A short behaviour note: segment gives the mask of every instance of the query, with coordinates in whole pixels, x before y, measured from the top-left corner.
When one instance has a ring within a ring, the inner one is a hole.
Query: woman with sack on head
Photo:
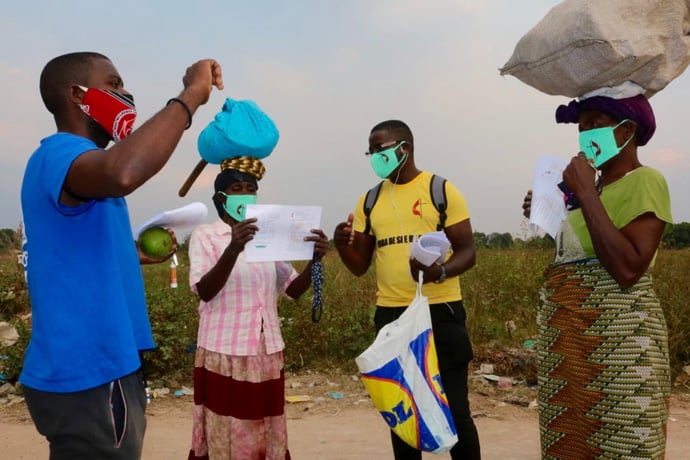
[[[655,132],[655,117],[645,95],[615,99],[601,94],[558,107],[556,118],[558,123],[578,123],[580,134],[580,150],[563,172],[569,211],[557,235],[555,260],[545,271],[546,280],[541,289],[537,320],[539,339],[538,368],[540,428],[543,459],[572,459],[617,458],[660,459],[664,457],[671,382],[666,322],[652,282],[651,272],[664,229],[671,225],[670,197],[665,180],[659,172],[640,163],[636,148],[646,144]],[[529,217],[531,208],[531,191],[523,203],[524,216]]]

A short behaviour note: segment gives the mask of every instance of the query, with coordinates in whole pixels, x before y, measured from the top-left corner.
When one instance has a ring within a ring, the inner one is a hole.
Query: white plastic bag
[[[449,451],[457,442],[458,438],[444,389],[441,383],[430,315],[428,299],[421,295],[421,281],[417,288],[416,298],[403,314],[396,320],[384,326],[379,332],[373,344],[356,359],[362,380],[377,408],[390,428],[403,440],[411,446],[421,450],[439,454]]]
[[[578,97],[600,88],[617,86],[626,81],[631,81],[645,88],[645,96],[650,97],[680,75],[690,63],[690,23],[689,0],[566,0],[553,7],[542,20],[519,40],[510,59],[500,70],[501,75],[511,75],[546,94]]]

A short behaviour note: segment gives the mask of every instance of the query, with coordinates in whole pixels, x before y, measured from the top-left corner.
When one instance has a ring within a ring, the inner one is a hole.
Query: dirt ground
[[[370,401],[361,382],[349,375],[328,375],[311,373],[286,377],[286,395],[308,401],[292,402],[287,404],[289,444],[292,458],[296,460],[337,459],[364,460],[392,458],[388,428]],[[483,458],[490,460],[531,460],[539,458],[539,444],[537,410],[529,405],[536,397],[536,391],[520,385],[500,389],[494,382],[485,381],[480,377],[474,377],[471,386],[471,404],[481,443]],[[190,441],[192,396],[175,396],[171,394],[154,398],[148,409],[148,422],[143,459],[148,460],[187,459]],[[0,458],[7,460],[24,459],[47,459],[47,442],[35,431],[24,403],[0,406]],[[667,460],[690,459],[686,445],[690,432],[690,394],[678,392],[673,395],[668,431]],[[440,455],[424,454],[425,459],[450,459],[448,454]]]

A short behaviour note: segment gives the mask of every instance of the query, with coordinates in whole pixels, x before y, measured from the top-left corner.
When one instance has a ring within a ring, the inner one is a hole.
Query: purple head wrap
[[[643,146],[650,140],[654,133],[656,128],[655,117],[652,108],[647,99],[644,95],[641,94],[636,96],[622,99],[615,99],[603,96],[595,96],[580,101],[574,100],[567,105],[560,105],[556,111],[556,119],[557,123],[578,123],[579,113],[585,110],[593,110],[606,113],[619,120],[629,119],[637,123],[637,146]]]

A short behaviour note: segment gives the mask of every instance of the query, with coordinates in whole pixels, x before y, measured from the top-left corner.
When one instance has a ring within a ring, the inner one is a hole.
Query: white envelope
[[[437,262],[441,262],[445,259],[450,248],[450,244],[444,232],[438,231],[428,233],[423,235],[414,241],[411,246],[410,255],[424,265],[429,266]]]
[[[162,212],[149,219],[136,230],[134,234],[135,240],[144,231],[152,227],[163,227],[177,229],[196,226],[204,222],[208,214],[208,210],[205,204],[198,202],[193,202],[182,207]]]

